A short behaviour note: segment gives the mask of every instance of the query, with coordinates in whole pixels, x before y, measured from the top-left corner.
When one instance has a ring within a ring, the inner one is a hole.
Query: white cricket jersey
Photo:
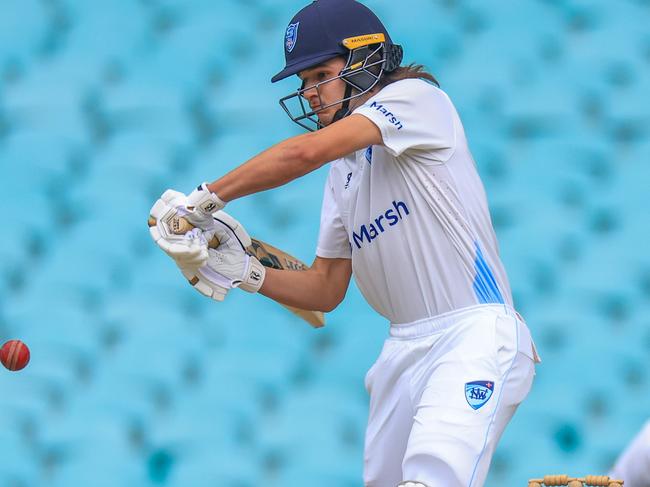
[[[449,97],[441,90],[424,80],[408,79],[390,84],[353,112],[367,117],[381,130],[383,145],[372,146],[332,162],[324,193],[317,255],[324,258],[351,258],[354,277],[361,292],[372,307],[392,323],[406,323],[481,303],[504,303],[512,306],[510,287],[498,253],[498,247],[490,217],[485,192],[467,143],[461,121]]]
[[[609,476],[615,479],[623,480],[625,487],[650,487],[650,421],[648,421],[640,432],[634,439],[617,460],[615,465]]]

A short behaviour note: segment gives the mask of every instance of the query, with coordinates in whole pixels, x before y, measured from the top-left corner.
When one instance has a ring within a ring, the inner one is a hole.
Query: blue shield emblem
[[[488,381],[476,381],[472,382],[465,383],[465,394],[468,404],[475,410],[479,409],[487,403],[493,394],[494,388],[494,382]]]
[[[365,153],[365,157],[369,164],[372,164],[372,160],[373,150],[372,146],[369,146],[366,151]]]
[[[287,52],[291,53],[293,50],[297,42],[298,30],[300,21],[294,24],[290,24],[287,28],[285,36],[285,47]]]

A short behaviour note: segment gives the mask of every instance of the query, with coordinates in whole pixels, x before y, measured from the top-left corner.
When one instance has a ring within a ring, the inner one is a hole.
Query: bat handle
[[[208,242],[208,248],[211,248],[216,249],[220,244],[220,242],[216,236],[212,236],[214,237]]]
[[[183,235],[195,228],[187,219],[181,217],[179,218],[174,218],[171,222],[171,226],[173,233],[179,235]],[[211,240],[208,243],[208,247],[213,249],[219,246],[220,242],[216,236],[213,236]],[[148,219],[148,226],[151,227],[157,224],[155,217],[150,216]]]

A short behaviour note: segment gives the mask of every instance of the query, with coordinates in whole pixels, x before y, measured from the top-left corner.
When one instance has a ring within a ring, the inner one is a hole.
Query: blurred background
[[[0,372],[0,486],[119,486],[360,486],[367,399],[362,380],[386,337],[388,324],[367,306],[355,288],[318,332],[264,297],[234,291],[219,305],[195,293],[149,237],[146,221],[151,204],[168,186],[188,193],[198,182],[217,178],[266,147],[301,131],[281,111],[277,100],[297,88],[296,78],[271,86],[270,78],[283,66],[284,27],[306,0],[2,0],[0,7],[0,199],[3,216],[0,243],[0,339],[21,338],[31,347],[32,361],[22,373]],[[603,474],[650,414],[650,276],[648,199],[650,178],[650,0],[505,0],[494,2],[451,0],[367,0],[405,50],[405,60],[426,64],[457,105],[489,196],[493,219],[519,311],[527,318],[543,359],[532,393],[509,425],[495,457],[487,486],[524,485],[529,477],[552,473]],[[314,256],[322,193],[327,167],[288,186],[234,202],[228,208],[252,233],[310,262]]]

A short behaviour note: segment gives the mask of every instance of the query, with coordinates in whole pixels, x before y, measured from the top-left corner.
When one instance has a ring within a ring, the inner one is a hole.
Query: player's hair
[[[376,89],[380,90],[393,83],[406,79],[423,79],[428,81],[438,87],[441,87],[435,76],[425,70],[425,67],[420,64],[412,63],[407,65],[401,66],[394,70],[389,72],[384,72],[383,74],[377,83]],[[368,59],[371,64],[380,60],[381,56],[377,54]],[[374,74],[379,76],[380,66],[373,66],[369,70]]]
[[[423,79],[428,81],[439,87],[439,83],[433,75],[426,71],[423,65],[412,63],[405,66],[401,66],[394,71],[384,74],[378,83],[379,90],[395,82],[406,79]]]

